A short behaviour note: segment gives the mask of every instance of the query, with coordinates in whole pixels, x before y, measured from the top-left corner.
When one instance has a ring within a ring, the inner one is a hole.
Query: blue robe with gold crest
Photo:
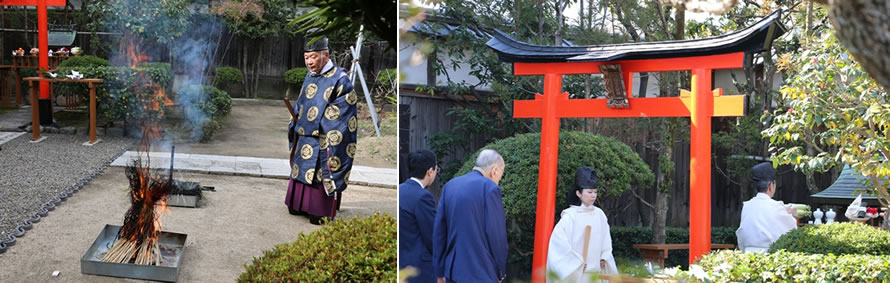
[[[289,146],[293,150],[291,180],[310,187],[321,187],[328,196],[344,191],[346,187],[356,150],[357,132],[357,120],[356,115],[358,98],[344,69],[336,66],[318,75],[307,74],[297,103],[293,107],[298,119],[289,123],[288,130]],[[290,189],[287,201],[292,200]],[[303,199],[299,194],[298,198]]]

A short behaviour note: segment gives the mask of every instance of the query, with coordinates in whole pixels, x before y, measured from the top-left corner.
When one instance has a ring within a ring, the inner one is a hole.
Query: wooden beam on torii
[[[38,29],[38,68],[48,70],[48,62],[49,64],[48,53],[49,49],[48,44],[48,30],[47,7],[52,6],[63,7],[67,4],[65,0],[0,0],[0,6],[35,6],[37,11]],[[40,100],[49,100],[49,82],[45,81],[41,81],[39,85],[40,89]],[[31,105],[31,107],[38,107],[38,105]],[[39,127],[39,125],[32,125],[32,127]],[[40,77],[43,78],[42,74],[38,72]],[[43,103],[49,103],[47,101]]]
[[[691,117],[689,263],[710,252],[711,134],[711,118],[717,116],[743,116],[745,107],[745,96],[722,96],[722,89],[712,89],[712,70],[743,68],[749,53],[761,51],[771,45],[773,39],[784,33],[785,29],[778,21],[782,12],[776,11],[751,27],[740,31],[708,39],[600,46],[540,46],[519,42],[496,30],[487,45],[496,51],[502,61],[513,63],[514,75],[544,75],[544,94],[535,94],[535,100],[514,100],[514,118],[542,118],[538,190],[532,275],[533,282],[544,282],[548,244],[554,224],[559,132],[560,118],[615,117]],[[562,75],[600,73],[600,65],[619,65],[628,100],[626,108],[610,108],[606,99],[569,99],[568,93],[562,92]],[[632,74],[636,72],[659,72],[692,70],[692,91],[682,91],[680,97],[632,98]]]

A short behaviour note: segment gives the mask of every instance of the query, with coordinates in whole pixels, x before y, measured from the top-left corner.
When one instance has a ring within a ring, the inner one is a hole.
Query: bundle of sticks
[[[103,261],[109,262],[142,264],[147,265],[160,265],[161,255],[160,248],[158,244],[158,236],[160,232],[159,212],[155,211],[156,205],[164,206],[167,198],[172,188],[172,182],[165,178],[150,175],[150,169],[147,165],[143,167],[140,159],[136,159],[125,169],[130,185],[130,194],[131,206],[125,216],[123,225],[118,235],[118,239],[104,256]]]

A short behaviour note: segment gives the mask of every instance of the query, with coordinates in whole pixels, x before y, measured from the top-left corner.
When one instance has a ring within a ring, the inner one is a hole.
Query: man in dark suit
[[[444,186],[438,206],[434,229],[433,248],[434,261],[438,282],[460,282],[501,282],[505,276],[508,246],[506,232],[506,222],[501,190],[498,184],[503,176],[505,166],[503,158],[494,150],[486,149],[480,153],[471,172],[453,179]]]
[[[424,189],[434,182],[439,170],[435,154],[427,149],[408,154],[408,167],[410,178],[403,183],[399,185],[399,268],[403,269],[408,266],[414,267],[419,274],[407,280],[411,283],[427,283],[436,282],[432,259],[432,243],[433,223],[436,211],[433,195]]]

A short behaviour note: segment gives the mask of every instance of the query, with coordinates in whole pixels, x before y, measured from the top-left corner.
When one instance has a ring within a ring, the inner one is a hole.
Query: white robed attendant
[[[786,207],[782,201],[772,200],[776,190],[775,173],[771,163],[765,162],[754,167],[752,177],[755,181],[754,185],[758,192],[751,200],[744,202],[739,229],[736,233],[740,250],[747,252],[766,252],[775,241],[784,234],[797,227],[797,221],[794,216],[796,209],[792,207]]]
[[[590,282],[594,274],[617,274],[618,270],[612,252],[612,246],[609,226],[604,212],[599,208],[593,205],[596,199],[597,191],[594,187],[596,182],[596,176],[591,167],[583,167],[578,169],[578,186],[575,192],[582,202],[580,206],[572,206],[562,211],[561,218],[553,230],[549,244],[547,260],[547,271],[555,274],[559,282]],[[583,178],[588,178],[585,186]],[[548,281],[553,278],[548,277]]]

